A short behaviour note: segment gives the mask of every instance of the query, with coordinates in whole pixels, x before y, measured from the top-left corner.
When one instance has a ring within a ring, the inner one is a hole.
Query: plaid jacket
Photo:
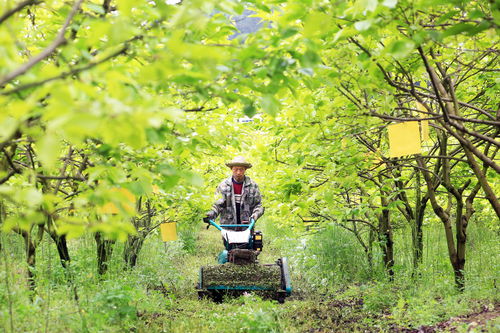
[[[220,224],[237,224],[235,199],[231,176],[220,183],[217,188],[216,193],[219,198],[213,205],[211,210],[207,215],[214,219],[220,214],[221,218]],[[247,176],[245,176],[242,192],[240,213],[241,221],[249,221],[252,215],[256,220],[264,214],[264,209],[261,204],[261,195],[257,184]]]

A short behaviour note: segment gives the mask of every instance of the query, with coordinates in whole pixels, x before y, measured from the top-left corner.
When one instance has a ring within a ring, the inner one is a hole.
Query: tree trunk
[[[401,166],[396,163],[388,163],[388,167],[392,167],[394,176],[395,189],[397,192],[397,198],[404,203],[403,207],[398,206],[398,208],[409,224],[411,229],[412,241],[413,275],[417,270],[422,261],[423,241],[423,231],[422,233],[423,216],[427,202],[427,196],[422,199],[420,172],[419,168],[415,168],[415,186],[416,192],[415,194],[414,205],[410,204],[410,200],[406,193],[406,187],[404,183],[401,179],[402,175]]]
[[[373,271],[373,243],[375,240],[375,233],[373,229],[371,228],[370,227],[368,243],[366,254],[367,256],[367,260],[370,272],[371,274]]]
[[[143,199],[141,196],[136,204],[136,211],[142,215],[141,217],[134,217],[131,221],[137,231],[137,235],[129,235],[123,251],[123,256],[127,270],[136,266],[138,256],[141,250],[145,240],[148,235],[154,228],[152,225],[152,218],[156,212],[151,206],[151,202],[148,198],[145,202],[145,207],[143,207]]]
[[[418,269],[423,260],[423,233],[422,229],[423,223],[423,217],[419,216],[415,222],[415,231],[414,258],[414,269]]]
[[[71,259],[70,258],[69,252],[65,235],[59,235],[55,232],[51,232],[50,235],[54,242],[55,242],[58,252],[61,264],[63,268],[67,268],[68,265]]]
[[[394,274],[393,268],[394,264],[394,256],[393,241],[392,230],[390,224],[389,215],[389,211],[385,210],[383,213],[383,217],[380,221],[380,225],[379,240],[380,241],[383,254],[383,259],[386,270],[391,278]]]
[[[67,244],[66,235],[59,235],[56,230],[57,230],[55,225],[56,223],[57,215],[51,214],[46,214],[47,221],[46,225],[50,236],[56,245],[56,246],[62,267],[66,269],[70,261],[70,256]]]
[[[381,204],[383,208],[382,213],[378,216],[379,220],[379,238],[381,249],[382,249],[384,265],[386,270],[389,275],[392,281],[394,273],[393,269],[394,263],[394,258],[393,239],[392,230],[390,222],[390,212],[387,206],[389,202],[385,193],[381,189]]]
[[[142,247],[145,239],[145,237],[141,237],[142,235],[140,236],[129,236],[127,241],[125,245],[124,252],[123,251],[126,268],[129,269],[135,267],[137,260],[137,258]]]
[[[418,268],[422,262],[423,244],[423,230],[422,232],[423,221],[427,199],[427,198],[422,199],[421,186],[420,170],[416,169],[416,185],[415,183],[416,191],[416,200],[414,225],[412,227],[413,254],[413,268],[415,273],[418,269]]]
[[[0,200],[0,227],[2,226],[4,219],[5,221],[6,215],[5,208],[3,200]],[[2,249],[2,238],[0,238],[0,252]]]
[[[36,247],[32,241],[29,233],[25,233],[23,236],[25,243],[26,256],[27,268],[27,279],[29,288],[31,291],[35,291],[36,285],[35,277],[36,257]]]
[[[465,255],[466,235],[466,231],[463,224],[463,219],[465,218],[463,215],[463,202],[461,194],[460,197],[460,201],[457,197],[456,222],[456,254],[452,261],[454,271],[456,288],[463,292],[465,286],[464,275],[463,273],[465,264]]]
[[[95,237],[97,248],[97,262],[98,274],[102,276],[107,272],[108,266],[108,262],[112,255],[113,247],[115,240],[105,240],[101,232],[96,232]]]
[[[463,221],[461,221],[465,219],[463,216],[457,219],[457,224],[456,237],[457,249],[455,257],[452,261],[452,265],[454,270],[455,284],[458,290],[464,291],[465,287],[464,271],[466,259],[465,260],[466,235],[466,229],[464,228]],[[460,228],[458,224],[463,224]]]
[[[454,272],[455,284],[458,290],[463,291],[465,287],[464,275],[466,242],[467,238],[466,230],[468,222],[474,211],[472,205],[472,203],[481,185],[479,181],[467,199],[466,204],[466,210],[464,215],[464,206],[463,193],[469,184],[468,182],[460,189],[455,188],[451,183],[449,177],[449,166],[446,162],[443,166],[443,176],[444,180],[443,185],[455,200],[456,205],[455,222],[455,226],[456,232],[454,237],[451,218],[450,214],[441,207],[438,202],[436,196],[428,171],[424,171],[423,174],[427,184],[429,196],[433,210],[441,220],[443,224],[445,232],[449,258]],[[425,170],[425,165],[422,158],[418,156],[417,162],[422,169]],[[441,154],[446,155],[446,150],[442,149]],[[446,147],[443,144],[442,148]]]
[[[38,245],[41,241],[43,237],[44,229],[42,225],[38,225],[37,235],[34,239],[32,236],[32,231],[33,227],[31,227],[29,231],[21,230],[16,230],[24,239],[26,255],[27,271],[27,279],[29,288],[33,293],[36,288],[35,272],[36,262],[36,249]]]

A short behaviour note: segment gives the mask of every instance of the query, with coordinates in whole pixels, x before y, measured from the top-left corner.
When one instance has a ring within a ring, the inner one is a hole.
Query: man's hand
[[[215,219],[215,215],[213,211],[209,211],[208,213],[207,211],[205,218],[204,216],[203,220],[205,223],[209,223],[209,220],[211,220]]]
[[[209,229],[210,225],[210,220],[213,220],[214,218],[212,212],[208,212],[204,218],[203,217],[203,222],[207,224],[206,230],[207,229]]]
[[[250,218],[250,222],[253,218],[254,221],[257,221],[257,216],[253,214],[252,214]]]

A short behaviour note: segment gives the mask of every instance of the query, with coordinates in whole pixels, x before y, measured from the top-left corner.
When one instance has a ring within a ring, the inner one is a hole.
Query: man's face
[[[238,182],[242,182],[244,179],[244,177],[246,169],[247,168],[239,166],[235,166],[231,168],[233,176],[234,179]]]

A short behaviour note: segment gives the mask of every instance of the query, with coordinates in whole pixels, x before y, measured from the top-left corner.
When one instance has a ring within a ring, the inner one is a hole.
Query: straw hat
[[[227,165],[230,169],[231,168],[235,166],[239,166],[247,168],[251,168],[252,166],[252,164],[248,163],[243,156],[238,156],[234,158],[233,161],[226,163],[226,167]]]

